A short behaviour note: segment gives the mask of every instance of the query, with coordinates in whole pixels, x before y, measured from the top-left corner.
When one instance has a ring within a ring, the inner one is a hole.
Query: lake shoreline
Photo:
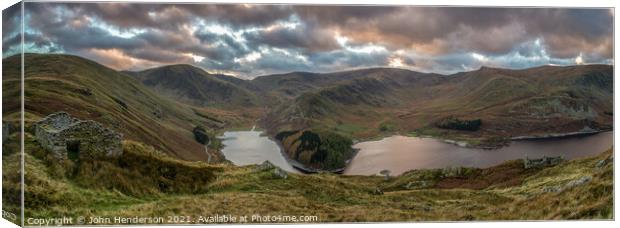
[[[588,131],[581,131],[561,133],[549,133],[542,135],[534,135],[514,136],[507,138],[509,143],[501,144],[489,144],[471,145],[468,141],[464,140],[457,140],[446,138],[439,137],[435,137],[430,135],[421,135],[413,136],[402,134],[398,132],[394,134],[388,135],[384,135],[380,137],[375,138],[371,138],[367,140],[359,139],[354,139],[354,145],[359,143],[380,141],[386,138],[397,136],[409,137],[426,138],[435,139],[440,141],[444,143],[454,145],[459,147],[475,149],[494,150],[509,146],[511,142],[516,141],[535,140],[558,139],[570,137],[586,136],[601,133],[613,131],[613,127],[608,129],[604,129]]]
[[[317,173],[326,172],[338,174],[342,174],[345,171],[349,164],[357,154],[359,150],[354,148],[352,148],[354,152],[353,156],[348,160],[346,162],[345,167],[338,169],[330,170],[326,170],[316,169],[308,167],[297,161],[293,159],[289,158],[290,157],[286,154],[282,144],[277,140],[271,137],[272,136],[267,136],[269,139],[273,141],[278,145],[280,152],[285,160],[292,166],[296,169],[305,174],[313,174]]]
[[[512,137],[511,136],[511,141],[532,140],[558,139],[571,137],[584,136],[592,135],[601,133],[606,132],[613,131],[613,129],[606,129],[604,130],[582,131],[571,132],[565,133],[551,133],[543,135],[518,136]]]
[[[408,138],[431,139],[439,143],[453,146],[457,148],[476,150],[501,150],[512,147],[512,142],[544,142],[548,140],[566,139],[573,137],[587,137],[601,133],[609,132],[613,132],[613,129],[605,130],[572,132],[566,133],[552,133],[540,136],[541,135],[527,136],[517,136],[510,139],[510,144],[506,146],[494,148],[488,148],[472,147],[464,142],[453,140],[449,140],[428,136],[410,136],[398,134],[390,136],[386,136],[378,140],[360,141],[355,141],[351,148],[354,150],[353,156],[348,160],[343,168],[331,170],[325,170],[310,168],[301,163],[290,158],[286,153],[281,143],[270,135],[260,131],[253,131],[258,133],[258,137],[264,137],[273,142],[277,147],[279,154],[290,167],[302,174],[312,174],[326,172],[344,175],[375,175],[368,173],[364,174],[358,173],[347,173],[351,166],[353,161],[357,158],[363,149],[355,147],[363,143],[377,143],[382,141],[391,137],[403,137]],[[234,162],[225,156],[223,152],[225,159],[234,164]],[[463,165],[469,167],[485,167],[475,165],[471,166]],[[412,165],[411,170],[420,169]],[[474,155],[479,152],[470,151]],[[230,138],[224,138],[222,135],[221,139],[225,140]],[[385,167],[378,167],[381,165],[377,165],[377,168],[387,168]],[[534,152],[536,148],[534,148],[530,151]],[[444,150],[450,150],[448,147]],[[370,163],[375,163],[375,161]]]
[[[269,161],[274,165],[280,167],[288,172],[297,173],[298,171],[282,152],[282,148],[279,144],[263,131],[257,130],[254,126],[252,129],[242,130],[225,131],[217,138],[222,139],[222,149],[219,151],[224,155],[225,160],[236,166],[257,165],[265,161]],[[251,149],[241,147],[239,149],[239,143],[244,144],[248,143],[248,137],[255,137],[259,140],[253,140],[250,138],[250,142],[259,141],[256,148],[250,146]],[[231,149],[234,151],[226,152],[223,151],[227,149]],[[235,156],[226,156],[227,153]],[[267,148],[260,149],[264,146],[267,146]],[[226,136],[229,135],[237,135],[235,136]],[[271,153],[267,152],[269,151],[274,151]],[[246,160],[249,156],[250,160]],[[279,152],[276,152],[276,147]],[[237,140],[240,142],[233,142]],[[227,145],[227,144],[232,143],[234,144]],[[249,136],[248,133],[252,133]]]
[[[526,157],[535,158],[546,156],[562,156],[570,160],[599,152],[613,146],[613,129],[595,132],[564,134],[553,137],[535,138],[531,137],[520,140],[511,140],[511,145],[492,150],[459,146],[441,139],[430,137],[396,135],[378,140],[359,142],[353,146],[362,150],[350,164],[344,175],[376,175],[380,170],[387,169],[396,175],[410,170],[443,168],[448,167],[461,167],[484,168],[509,160],[522,159]]]

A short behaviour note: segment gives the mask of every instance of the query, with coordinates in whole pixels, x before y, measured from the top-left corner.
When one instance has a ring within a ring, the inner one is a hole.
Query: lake
[[[514,141],[509,146],[494,150],[477,149],[461,147],[443,142],[439,139],[402,136],[392,136],[376,141],[369,141],[357,143],[353,147],[360,150],[344,171],[344,175],[373,175],[384,169],[388,169],[395,175],[414,169],[426,169],[462,166],[483,168],[499,164],[507,160],[521,159],[527,156],[531,158],[539,158],[543,156],[562,156],[566,159],[571,159],[596,155],[610,148],[613,144],[613,132],[605,132],[597,134],[584,136],[575,136],[564,138]],[[222,137],[225,146],[222,151],[226,158],[237,165],[259,164],[267,160],[287,171],[299,173],[296,169],[291,166],[284,157],[277,143],[265,136],[261,136],[262,131],[226,131]]]
[[[376,141],[361,142],[353,146],[360,150],[344,172],[345,175],[374,175],[385,169],[390,170],[394,176],[413,169],[426,169],[462,166],[483,168],[499,164],[507,160],[521,159],[526,157],[533,158],[539,158],[543,156],[562,156],[566,159],[597,155],[613,146],[613,132],[603,132],[597,134],[585,136],[576,136],[564,138],[514,141],[509,146],[494,150],[475,149],[461,147],[443,142],[437,139],[400,136],[392,136]]]
[[[289,164],[283,156],[278,145],[273,141],[267,137],[262,135],[262,131],[249,130],[251,131],[231,131],[225,132],[221,138],[224,146],[222,152],[226,158],[235,164],[240,166],[254,164],[259,164],[267,160],[286,171],[298,173],[299,172]]]

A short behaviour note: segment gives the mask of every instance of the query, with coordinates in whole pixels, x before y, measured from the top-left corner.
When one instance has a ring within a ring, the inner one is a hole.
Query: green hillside
[[[243,88],[239,81],[229,81],[235,79],[226,78],[222,75],[212,75],[199,68],[189,65],[170,65],[133,73],[143,84],[149,87],[158,93],[192,105],[201,106],[215,106],[219,107],[226,106],[253,106],[265,103],[253,94],[253,93]]]
[[[303,93],[290,102],[284,103],[274,109],[262,120],[266,128],[275,133],[286,130],[304,129],[309,127],[331,130],[359,139],[366,139],[388,134],[420,134],[466,141],[473,146],[498,146],[507,138],[525,135],[542,135],[552,133],[576,132],[585,129],[603,130],[612,128],[613,72],[611,65],[588,65],[583,66],[559,67],[547,66],[523,70],[514,70],[485,68],[475,71],[444,76],[422,74],[409,71],[400,71],[389,69],[378,69],[374,71],[359,71],[356,79],[339,82]],[[466,119],[480,119],[482,123],[480,130],[474,131],[449,130],[437,128],[437,123],[451,117]]]
[[[155,147],[162,151],[186,160],[206,160],[207,156],[203,145],[195,141],[191,131],[196,125],[207,126],[213,125],[214,120],[198,115],[196,109],[173,101],[160,96],[131,77],[108,68],[92,61],[75,56],[48,54],[25,54],[25,105],[26,128],[33,122],[49,114],[60,111],[65,111],[78,118],[98,121],[104,125],[122,133],[126,139],[142,142]],[[3,96],[8,96],[12,93],[18,93],[19,89],[15,84],[19,81],[11,79],[19,76],[19,56],[14,56],[3,59],[4,72],[3,79],[3,85],[5,89]],[[19,112],[19,99],[7,104],[3,110],[5,117]],[[219,157],[219,151],[210,149],[210,153]]]

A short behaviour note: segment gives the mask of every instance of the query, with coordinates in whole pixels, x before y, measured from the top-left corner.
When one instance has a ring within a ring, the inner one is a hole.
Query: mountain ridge
[[[163,151],[188,160],[205,160],[212,156],[223,158],[219,150],[221,145],[215,143],[205,152],[205,146],[193,141],[192,130],[202,126],[212,137],[228,129],[245,128],[258,125],[272,137],[287,131],[305,132],[313,137],[316,144],[331,143],[336,149],[355,140],[366,140],[395,134],[410,135],[422,135],[465,142],[469,147],[500,147],[515,136],[570,132],[577,132],[583,129],[603,130],[613,128],[613,67],[609,65],[545,66],[519,70],[491,68],[486,67],[473,71],[449,75],[417,72],[395,68],[373,68],[321,74],[317,73],[299,72],[259,77],[253,80],[243,80],[224,75],[211,74],[197,67],[186,64],[169,65],[137,72],[119,72],[79,56],[56,54],[26,54],[26,79],[26,110],[30,119],[58,111],[66,111],[79,118],[96,120],[128,135],[130,139],[152,145]],[[8,88],[15,84],[19,71],[15,62],[19,56],[2,59],[9,73],[2,82]],[[285,151],[293,157],[301,157],[296,152],[303,152],[305,158],[312,157],[313,167],[325,167],[319,162],[329,160],[334,151],[323,151],[321,156],[312,154],[320,150],[314,151]],[[470,121],[481,124],[475,131],[464,131],[446,128],[453,125],[444,123],[466,123]],[[336,142],[323,141],[335,134],[343,137]],[[340,164],[348,156],[339,156],[332,164]],[[5,106],[14,109],[19,105],[8,102]],[[289,137],[288,142],[304,141]]]

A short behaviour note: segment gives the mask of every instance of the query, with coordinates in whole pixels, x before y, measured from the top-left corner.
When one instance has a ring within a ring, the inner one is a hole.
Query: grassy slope
[[[430,76],[413,72],[384,69],[353,80],[338,83],[301,94],[291,103],[283,104],[268,115],[263,121],[273,132],[310,127],[328,129],[354,138],[365,139],[397,133],[404,134],[412,132],[446,138],[465,139],[474,144],[497,137],[504,137],[578,131],[587,126],[596,129],[610,128],[612,120],[612,87],[613,77],[611,65],[589,65],[587,66],[555,67],[547,66],[523,70],[513,70],[486,68],[480,70],[447,76],[434,75]],[[437,129],[433,123],[450,116],[455,116],[465,119],[482,119],[483,123],[481,130],[476,132],[467,132]]]
[[[27,216],[83,215],[88,216],[125,216],[208,215],[217,214],[250,215],[257,214],[268,215],[317,215],[320,221],[407,221],[422,220],[575,219],[612,219],[613,162],[611,149],[595,157],[565,162],[553,167],[524,171],[520,161],[513,161],[486,169],[461,169],[460,173],[447,170],[421,170],[411,171],[385,182],[382,177],[364,176],[342,176],[330,174],[303,175],[289,174],[289,179],[278,179],[269,171],[256,171],[255,166],[207,165],[200,162],[193,163],[173,160],[139,143],[125,142],[123,159],[150,165],[143,169],[132,166],[118,166],[118,162],[105,161],[92,171],[108,181],[94,182],[82,174],[72,177],[62,176],[57,164],[28,135],[26,142],[28,149],[26,169]],[[171,191],[162,191],[157,181],[170,181],[160,167],[167,167],[186,172],[179,172],[176,178],[178,189]],[[565,186],[570,182],[587,176],[592,177],[592,181],[557,192],[544,192],[545,187]],[[15,166],[19,157],[12,153],[3,160],[5,166]],[[427,186],[410,190],[405,187],[408,183],[428,182]],[[3,191],[9,192],[16,189],[15,185],[4,185]],[[372,194],[377,187],[386,192],[382,195]],[[139,182],[126,182],[122,180],[135,176]],[[607,163],[600,167],[595,164],[606,159]],[[210,177],[196,179],[196,174]],[[184,178],[194,180],[184,184]],[[198,183],[207,180],[207,185]]]
[[[76,56],[47,54],[26,54],[25,59],[25,84],[26,122],[32,122],[51,113],[59,111],[65,111],[78,118],[98,121],[107,126],[124,134],[124,138],[146,143],[170,154],[189,160],[207,160],[203,146],[195,141],[191,132],[192,128],[197,125],[211,126],[213,121],[200,116],[190,107],[159,96],[131,77],[113,70],[91,61]],[[5,89],[3,96],[9,96],[18,92],[17,81],[13,79],[19,76],[19,55],[3,59],[5,70],[3,84]],[[5,106],[3,116],[9,116],[19,111],[19,100],[11,100]],[[231,114],[224,113],[218,116],[224,118],[220,121],[226,121]],[[201,108],[197,112],[212,113],[208,108]],[[217,156],[217,151],[209,151]]]
[[[234,107],[257,106],[265,102],[249,91],[241,85],[237,85],[238,82],[231,82],[222,78],[223,76],[212,75],[199,68],[189,65],[184,65],[172,65],[155,68],[133,73],[142,83],[158,92],[183,102],[198,106]]]

